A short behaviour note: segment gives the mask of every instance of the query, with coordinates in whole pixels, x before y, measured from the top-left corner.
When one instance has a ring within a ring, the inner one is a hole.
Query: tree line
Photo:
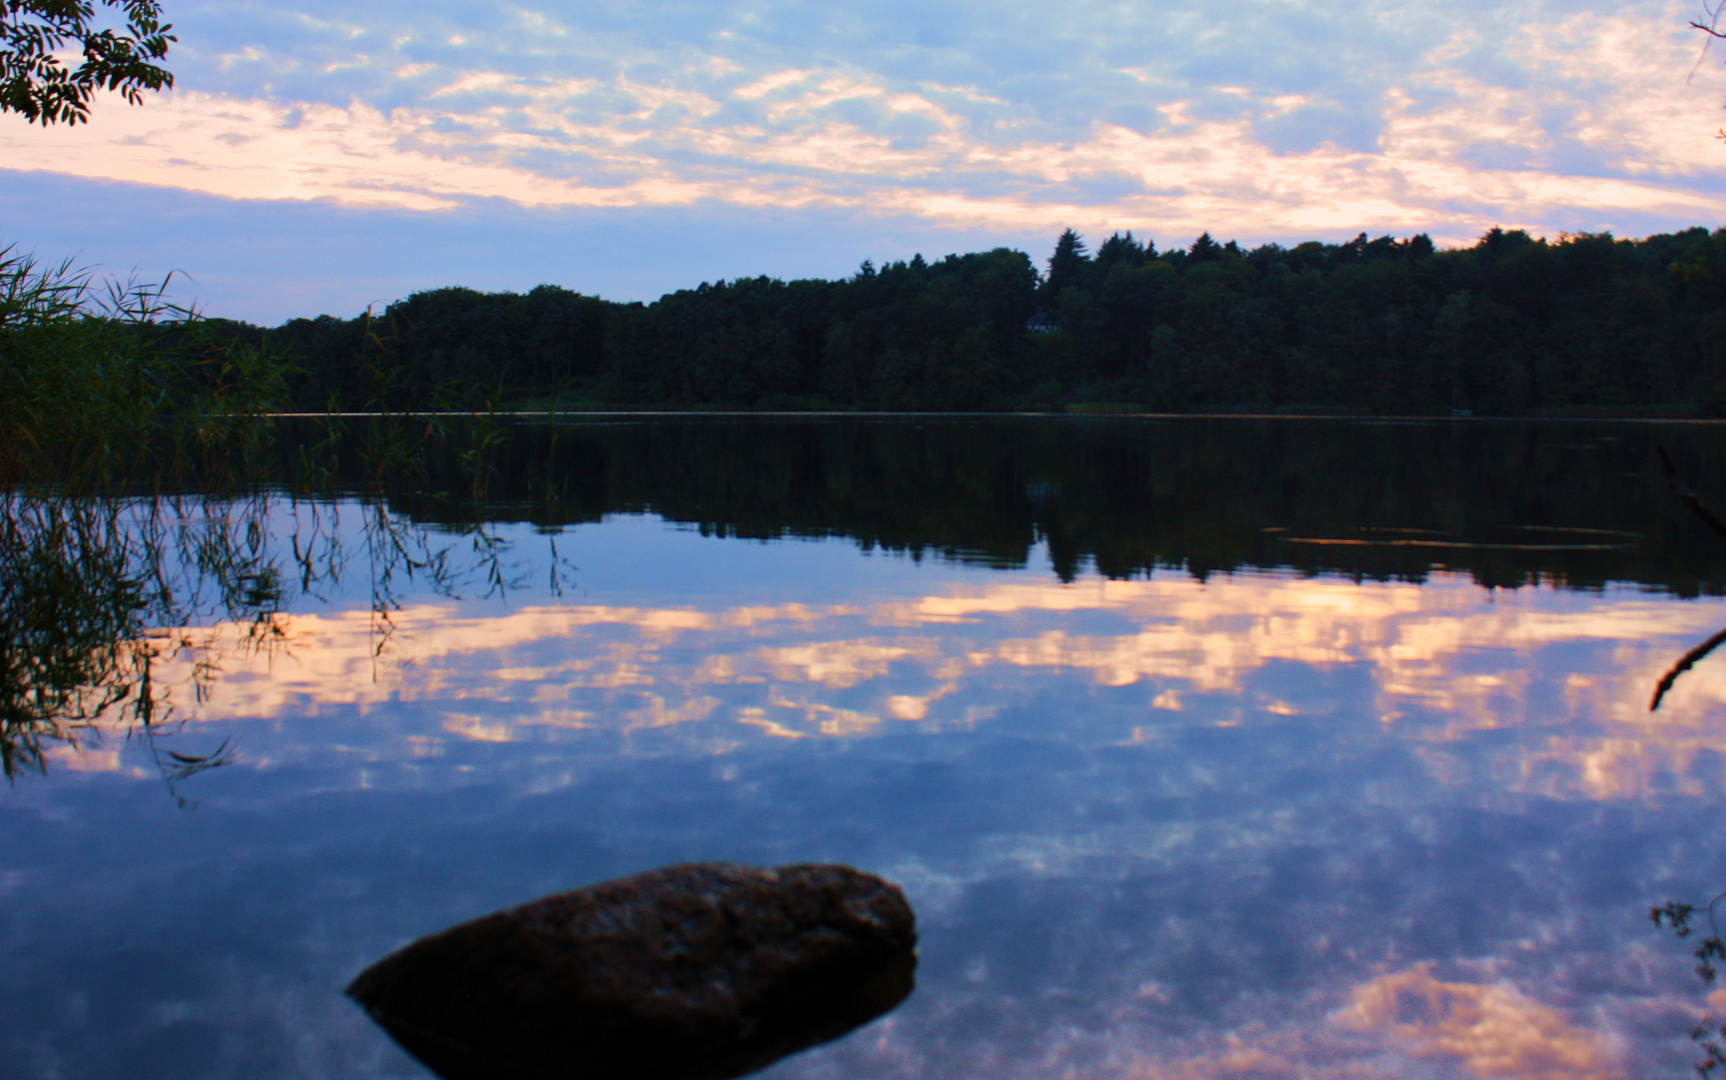
[[[289,397],[302,410],[417,410],[549,403],[685,408],[1014,411],[1130,405],[1149,411],[1247,411],[1397,414],[1561,415],[1578,412],[1726,415],[1726,231],[1698,228],[1632,241],[1601,234],[1564,235],[1555,242],[1494,228],[1471,247],[1439,250],[1426,235],[1251,248],[1202,236],[1192,246],[1163,251],[1129,233],[1112,235],[1093,252],[1069,229],[1042,270],[1023,252],[1008,249],[871,265],[842,280],[737,279],[674,292],[650,304],[611,302],[546,284],[525,294],[444,288],[419,293],[359,318],[294,319],[266,335],[290,358]],[[232,334],[264,335],[258,328],[229,323]]]

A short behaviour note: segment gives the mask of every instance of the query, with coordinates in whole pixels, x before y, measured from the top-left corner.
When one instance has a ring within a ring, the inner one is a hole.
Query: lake
[[[419,935],[542,895],[681,860],[843,861],[898,881],[917,910],[922,949],[916,993],[888,1018],[761,1074],[771,1078],[1618,1078],[1686,1075],[1701,1053],[1687,1036],[1710,1002],[1683,942],[1649,924],[1650,904],[1706,900],[1726,886],[1726,655],[1701,660],[1650,710],[1661,674],[1726,623],[1726,550],[1662,480],[1657,443],[1704,499],[1726,510],[1726,426],[1707,424],[1154,419],[605,419],[505,425],[502,440],[425,456],[415,480],[368,486],[359,464],[335,467],[313,497],[280,488],[74,503],[12,495],[6,654],[11,780],[0,796],[0,1072],[26,1078],[424,1077],[340,991],[360,968]]]

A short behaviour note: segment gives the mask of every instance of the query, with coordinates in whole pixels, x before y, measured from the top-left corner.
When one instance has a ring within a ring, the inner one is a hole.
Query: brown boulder
[[[913,913],[898,887],[846,866],[807,864],[765,869],[715,863],[671,866],[549,897],[472,921],[414,942],[363,971],[346,990],[402,1046],[446,1080],[729,1080],[849,1031],[896,1006],[912,990],[916,941]]]

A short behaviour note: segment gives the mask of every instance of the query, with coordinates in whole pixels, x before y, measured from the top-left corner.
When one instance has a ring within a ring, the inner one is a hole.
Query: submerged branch
[[[1686,653],[1662,676],[1657,685],[1650,704],[1650,712],[1657,711],[1664,697],[1680,676],[1726,641],[1726,627]]]
[[[1726,523],[1687,486],[1679,478],[1675,467],[1665,447],[1657,444],[1655,449],[1661,463],[1663,472],[1668,482],[1682,502],[1719,536],[1726,540]],[[1726,627],[1685,653],[1659,680],[1651,700],[1650,711],[1656,711],[1678,678],[1726,641]]]
[[[1662,464],[1663,472],[1668,482],[1683,503],[1712,529],[1719,536],[1726,540],[1726,522],[1703,502],[1692,490],[1679,479],[1676,469],[1663,445],[1657,445],[1655,449]]]

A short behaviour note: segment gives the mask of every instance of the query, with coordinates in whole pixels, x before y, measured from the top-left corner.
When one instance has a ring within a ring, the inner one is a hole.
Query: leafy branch
[[[98,89],[118,90],[129,104],[140,104],[144,90],[158,91],[173,87],[173,75],[159,64],[175,39],[156,0],[101,0],[124,15],[123,29],[96,28],[94,5],[88,0],[0,0],[0,112],[14,111],[39,124],[87,122],[91,99]],[[70,69],[59,59],[69,40],[80,44],[84,60]]]

